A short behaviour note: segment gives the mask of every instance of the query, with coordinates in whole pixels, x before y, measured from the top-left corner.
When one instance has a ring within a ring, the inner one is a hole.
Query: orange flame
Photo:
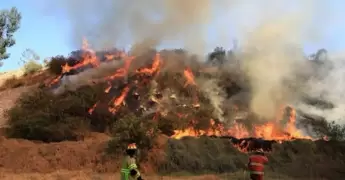
[[[126,97],[130,89],[128,86],[126,86],[121,93],[119,97],[116,98],[115,97],[112,105],[113,106],[108,108],[111,113],[115,114],[121,105],[124,101],[124,100]]]
[[[87,47],[89,47],[88,43],[86,39],[83,39],[82,48],[83,52],[82,57],[83,55],[83,60],[79,63],[73,66],[70,66],[66,63],[62,68],[62,73],[66,73],[74,69],[79,69],[77,68],[83,67],[90,64],[94,67],[100,66],[99,65],[100,63],[97,57],[95,52],[92,50]]]
[[[109,80],[113,80],[120,77],[123,77],[128,74],[128,71],[132,62],[134,59],[134,57],[127,57],[125,60],[124,65],[125,66],[116,70],[115,74],[112,75],[107,77],[106,79]]]
[[[184,75],[186,78],[186,82],[184,86],[185,87],[189,85],[196,85],[194,78],[194,75],[192,71],[188,66],[187,69],[186,67],[184,71]]]
[[[153,61],[151,68],[146,68],[138,69],[136,72],[140,74],[152,74],[158,71],[159,68],[161,64],[161,58],[159,53],[156,53],[156,54]]]
[[[308,136],[303,136],[301,132],[296,128],[296,113],[295,109],[291,108],[287,124],[285,128],[280,128],[278,123],[274,122],[269,122],[262,125],[257,125],[253,127],[252,132],[249,130],[242,124],[235,122],[232,126],[228,128],[224,128],[223,124],[219,123],[217,125],[213,119],[210,120],[210,128],[206,130],[195,130],[194,126],[190,126],[183,130],[175,130],[172,138],[179,139],[186,136],[192,136],[197,137],[202,135],[225,136],[231,136],[237,138],[244,138],[251,137],[262,138],[268,140],[290,140],[296,138],[313,139]]]
[[[97,106],[99,102],[98,102],[94,104],[88,111],[89,114],[91,115]]]

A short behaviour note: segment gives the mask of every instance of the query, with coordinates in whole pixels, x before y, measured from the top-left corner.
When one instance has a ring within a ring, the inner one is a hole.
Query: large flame
[[[304,136],[302,132],[296,128],[296,111],[291,107],[289,107],[291,110],[289,114],[288,120],[286,123],[285,127],[281,127],[281,121],[282,119],[268,122],[264,124],[260,125],[256,125],[251,129],[246,128],[243,124],[236,122],[229,128],[225,128],[224,125],[220,123],[216,124],[212,118],[210,121],[210,128],[206,130],[196,130],[192,125],[185,129],[181,130],[174,130],[175,134],[171,138],[179,139],[186,136],[192,136],[196,137],[204,135],[221,136],[230,136],[238,138],[245,138],[250,137],[261,138],[267,140],[289,140],[297,138],[312,139],[312,138],[308,136]]]

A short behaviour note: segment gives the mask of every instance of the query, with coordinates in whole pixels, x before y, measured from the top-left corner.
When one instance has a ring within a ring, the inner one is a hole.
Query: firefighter
[[[255,151],[249,158],[248,168],[250,172],[250,176],[251,180],[263,180],[264,174],[264,163],[265,165],[268,161],[268,159],[265,155],[262,149],[258,149],[260,150]]]
[[[128,145],[126,151],[126,155],[123,161],[121,171],[121,180],[143,180],[141,176],[137,166],[135,157],[137,152],[137,148],[135,143],[132,143]]]

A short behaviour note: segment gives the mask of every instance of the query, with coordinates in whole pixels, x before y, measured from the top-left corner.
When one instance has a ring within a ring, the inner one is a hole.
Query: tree
[[[42,69],[42,65],[39,63],[40,57],[34,50],[27,48],[24,52],[23,50],[22,57],[20,59],[23,66],[24,72],[25,75],[32,74],[36,72],[37,72]]]
[[[212,51],[209,55],[208,62],[212,64],[218,65],[222,65],[226,60],[226,50],[222,47],[216,47],[213,52]]]
[[[25,64],[29,61],[32,61],[39,62],[40,58],[40,56],[33,50],[29,48],[26,48],[28,49],[24,49],[26,50],[22,52],[20,60],[21,60],[20,62],[24,64]]]
[[[21,15],[15,7],[13,7],[9,10],[0,10],[0,61],[9,58],[10,54],[8,53],[7,52],[7,48],[11,47],[16,43],[14,37],[13,38],[14,33],[20,28]]]

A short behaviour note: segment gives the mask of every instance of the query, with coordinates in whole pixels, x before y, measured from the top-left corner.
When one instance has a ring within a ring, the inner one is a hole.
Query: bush
[[[0,89],[2,90],[7,89],[11,88],[9,89],[11,89],[20,87],[24,85],[25,83],[23,79],[19,78],[15,77],[17,76],[12,76],[12,77],[5,80]]]
[[[329,131],[327,131],[329,132],[325,135],[332,140],[340,141],[345,140],[345,125],[336,124],[334,121],[330,123],[329,122],[327,127]]]
[[[62,66],[66,64],[66,63],[71,66],[72,66],[78,63],[78,60],[71,57],[66,58],[66,57],[59,55],[60,56],[56,56],[52,58],[51,59],[47,64],[49,72],[56,75],[60,75],[62,72]]]
[[[124,150],[129,143],[136,143],[140,151],[140,159],[146,157],[147,153],[154,145],[154,141],[158,133],[157,128],[157,124],[152,121],[153,120],[145,119],[141,118],[133,114],[128,114],[114,123],[112,131],[113,133],[113,139],[109,142],[107,147],[106,152],[111,155],[117,154]]]
[[[33,60],[31,60],[25,63],[23,68],[24,70],[24,75],[27,75],[32,74],[39,71],[40,70],[41,70],[43,66],[42,65],[38,63]]]
[[[246,154],[240,152],[227,140],[222,139],[205,137],[196,138],[187,137],[180,140],[176,140],[172,139],[168,140],[168,143],[166,149],[166,156],[165,163],[161,164],[160,168],[158,169],[162,174],[168,173],[181,172],[200,173],[216,173],[235,172],[246,168],[247,159]]]
[[[169,174],[178,172],[182,172],[194,174],[205,173],[215,173],[242,172],[247,169],[248,155],[237,150],[228,139],[219,138],[203,137],[197,138],[187,137],[180,140],[169,139],[166,148],[165,162],[159,165],[159,172],[165,174]],[[345,161],[344,153],[345,149],[345,142],[300,140],[290,141],[274,144],[274,148],[272,152],[266,153],[270,162],[264,167],[267,173],[273,172],[294,177],[294,179],[302,179],[307,177],[312,179],[311,176],[323,179],[341,179],[343,176],[343,165]]]
[[[46,142],[56,142],[66,140],[76,140],[83,136],[83,132],[93,127],[91,124],[100,119],[92,118],[88,113],[88,109],[92,106],[99,91],[103,89],[96,86],[94,87],[84,87],[75,92],[66,92],[58,96],[42,89],[22,95],[14,107],[7,112],[10,127],[7,133],[9,137],[18,138],[22,138],[32,140],[40,140]],[[101,124],[104,121],[100,121]]]

